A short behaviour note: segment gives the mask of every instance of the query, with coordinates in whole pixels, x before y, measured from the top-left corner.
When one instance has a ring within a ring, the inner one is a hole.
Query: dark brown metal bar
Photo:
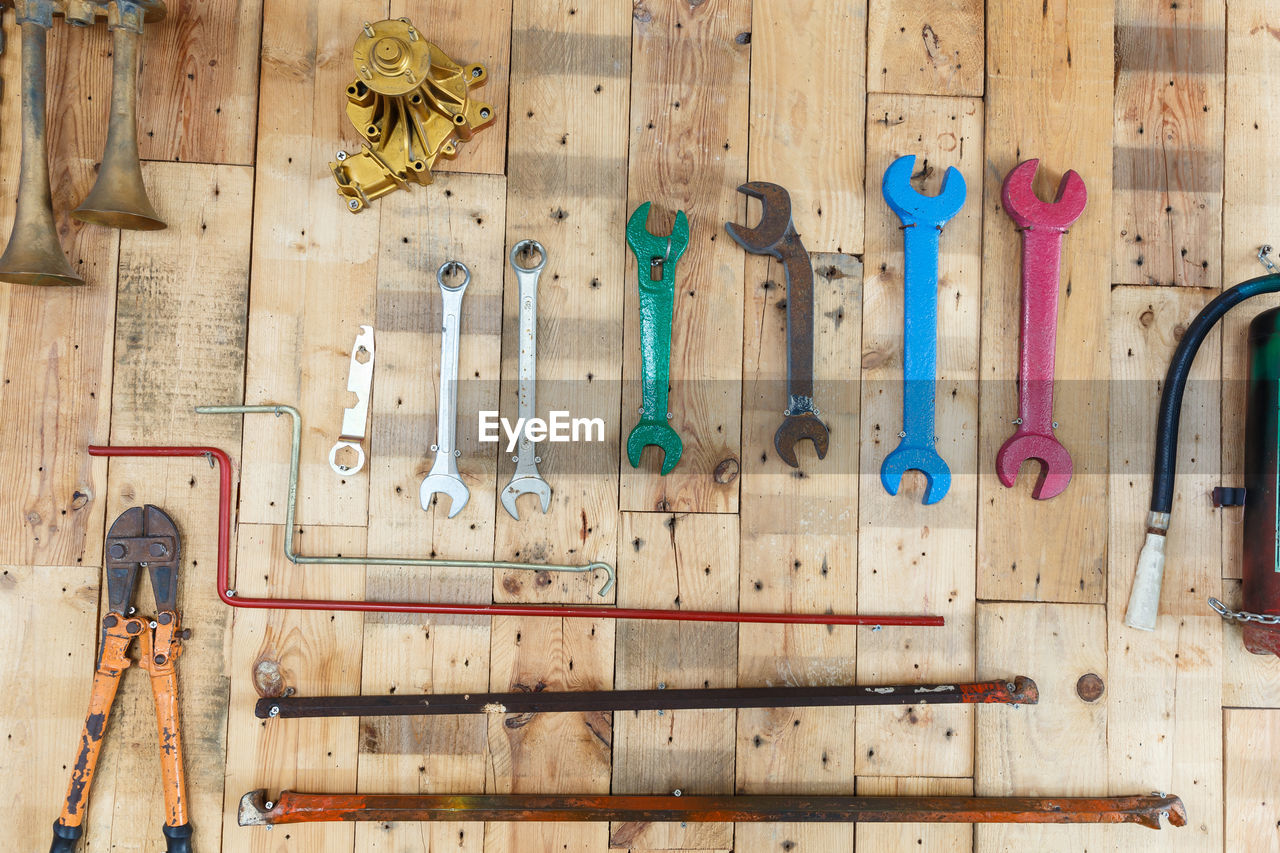
[[[1178,797],[1161,795],[1093,798],[1015,797],[914,797],[764,796],[496,795],[419,795],[311,794],[283,791],[276,802],[267,802],[265,788],[244,794],[239,807],[240,826],[333,821],[595,821],[770,822],[992,823],[1133,823],[1159,830],[1163,817],[1176,827],[1186,824],[1185,808]]]
[[[742,688],[493,693],[308,697],[285,696],[259,699],[255,710],[258,718],[286,717],[411,716],[648,710],[936,704],[1036,704],[1039,689],[1030,677],[1017,676],[1013,680],[958,684],[867,686],[814,686],[771,688]]]

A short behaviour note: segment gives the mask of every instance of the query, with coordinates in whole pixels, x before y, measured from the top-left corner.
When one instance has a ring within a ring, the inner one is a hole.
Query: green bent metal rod
[[[488,560],[463,560],[432,558],[358,556],[354,557],[334,555],[326,556],[303,555],[296,551],[293,543],[298,485],[301,436],[301,415],[295,408],[287,405],[260,405],[248,406],[237,405],[233,406],[199,406],[194,409],[199,414],[289,414],[292,418],[292,444],[285,526],[289,534],[284,537],[284,554],[292,564],[404,566],[477,568],[584,573],[593,573],[598,569],[606,573],[606,581],[597,594],[602,597],[607,596],[615,584],[615,571],[613,565],[598,561],[583,565],[541,564]]]

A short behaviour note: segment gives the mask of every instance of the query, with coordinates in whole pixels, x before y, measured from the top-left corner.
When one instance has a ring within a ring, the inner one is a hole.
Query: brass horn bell
[[[74,218],[88,223],[129,230],[158,230],[167,227],[150,202],[142,178],[136,126],[138,44],[144,21],[158,20],[166,14],[163,0],[112,0],[106,4],[108,25],[113,37],[113,60],[111,106],[107,137],[98,177],[90,192],[72,214]]]
[[[46,150],[46,46],[55,4],[47,0],[16,0],[16,17],[21,33],[21,147],[20,170],[15,219],[7,248],[0,258],[0,280],[23,284],[43,285],[82,284],[83,280],[72,269],[61,249],[54,220]]]
[[[62,15],[69,24],[87,27],[104,15],[113,34],[113,92],[107,144],[96,185],[73,215],[82,221],[135,230],[153,230],[165,227],[147,198],[141,176],[136,131],[137,42],[144,21],[160,20],[166,12],[161,0],[13,0],[21,36],[21,158],[15,218],[8,245],[0,259],[0,281],[37,285],[83,285],[61,250],[53,209],[46,149],[47,115],[47,37],[55,15]]]

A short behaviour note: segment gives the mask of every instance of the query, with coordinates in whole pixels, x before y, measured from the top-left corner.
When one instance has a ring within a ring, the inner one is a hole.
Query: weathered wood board
[[[734,191],[747,175],[748,103],[750,46],[736,38],[750,26],[749,6],[727,0],[712,0],[696,5],[643,4],[635,8],[633,34],[630,139],[627,189],[629,214],[645,202],[651,202],[647,231],[657,236],[671,235],[676,212],[685,211],[691,228],[688,246],[676,268],[670,358],[670,423],[684,443],[680,463],[668,476],[659,476],[662,449],[645,449],[638,468],[632,468],[622,445],[620,499],[621,510],[727,512],[737,511],[740,463],[743,263],[741,250],[724,234],[723,223],[739,219],[746,201]],[[636,257],[627,252],[623,330],[622,430],[628,435],[637,420],[641,396],[640,315]],[[647,257],[639,274],[651,275]],[[622,232],[602,238],[624,240]]]
[[[858,605],[865,612],[925,612],[943,615],[948,624],[945,631],[862,630],[858,647],[858,677],[867,682],[966,680],[973,674],[974,560],[976,541],[978,366],[982,204],[982,104],[977,99],[876,95],[869,99],[868,128],[866,279],[863,286],[861,372],[861,457],[859,465]],[[937,196],[943,176],[954,165],[969,187],[966,203],[940,234],[938,286],[938,380],[935,387],[937,449],[952,472],[952,487],[941,503],[923,505],[925,476],[913,470],[904,475],[897,496],[888,494],[879,476],[884,458],[898,446],[903,427],[903,228],[882,197],[883,174],[893,159],[914,154],[913,191]],[[921,706],[858,709],[856,766],[859,776],[969,776],[972,772],[972,719],[971,708]]]
[[[1108,348],[1111,218],[1113,3],[1090,0],[1079,4],[1019,2],[988,7],[982,291],[978,595],[982,599],[1102,603],[1106,587],[1107,427],[1109,419]],[[1088,207],[1063,240],[1056,339],[1055,412],[1060,425],[1055,434],[1072,455],[1073,477],[1066,491],[1049,501],[1034,501],[1029,494],[1038,463],[1030,462],[1013,488],[1003,487],[994,474],[994,458],[1016,419],[1022,240],[1000,203],[1003,177],[1022,160],[1039,158],[1036,188],[1040,198],[1052,198],[1062,174],[1073,168],[1088,187]]]
[[[984,4],[975,0],[937,0],[908,4],[884,0],[868,0],[867,48],[868,91],[877,93],[982,96],[984,87]]]
[[[1120,0],[1115,6],[1115,111],[1113,159],[1114,207],[1113,284],[1166,284],[1216,287],[1220,279],[1223,244],[1222,192],[1224,176],[1223,144],[1226,4],[1217,2],[1158,3],[1147,0]]]

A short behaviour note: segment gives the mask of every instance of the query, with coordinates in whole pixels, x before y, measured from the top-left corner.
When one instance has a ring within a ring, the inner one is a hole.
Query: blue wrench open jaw
[[[925,196],[915,190],[910,182],[915,162],[914,154],[897,158],[885,172],[882,185],[883,198],[903,223],[904,247],[903,426],[899,446],[881,463],[881,483],[889,494],[897,495],[905,471],[920,470],[927,480],[924,504],[938,503],[950,489],[951,470],[936,450],[935,401],[938,308],[937,303],[939,240],[942,228],[962,208],[966,195],[965,181],[956,167],[948,167],[938,196]]]

